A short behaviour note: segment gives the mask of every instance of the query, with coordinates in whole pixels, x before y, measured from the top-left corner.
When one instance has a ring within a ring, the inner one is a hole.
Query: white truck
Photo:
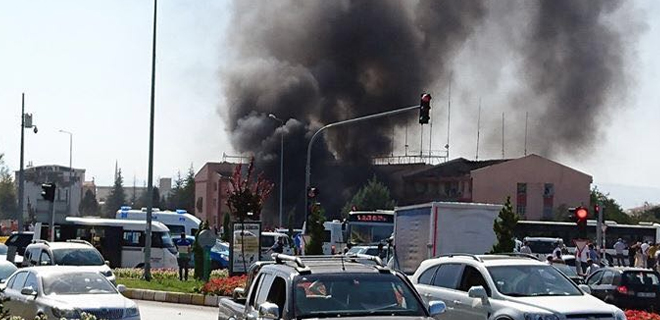
[[[394,223],[394,240],[395,250],[393,262],[394,267],[408,274],[413,274],[423,260],[446,254],[457,253],[482,254],[490,251],[496,240],[493,225],[502,205],[471,203],[432,202],[423,204],[395,208]]]

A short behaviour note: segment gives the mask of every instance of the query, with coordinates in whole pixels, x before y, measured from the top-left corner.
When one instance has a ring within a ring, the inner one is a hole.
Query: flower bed
[[[141,279],[144,273],[144,269],[134,268],[117,268],[112,270],[117,278],[134,279]],[[151,269],[152,279],[159,280],[178,280],[178,270],[172,269]],[[210,279],[217,278],[226,278],[228,274],[228,270],[213,270],[210,275]],[[190,268],[189,271],[189,278],[194,278],[194,269]]]
[[[220,278],[211,278],[199,291],[200,293],[212,295],[231,296],[235,288],[245,286],[247,277],[244,275],[236,276]]]
[[[643,311],[635,310],[626,310],[625,313],[627,320],[660,320],[660,315],[653,313]]]

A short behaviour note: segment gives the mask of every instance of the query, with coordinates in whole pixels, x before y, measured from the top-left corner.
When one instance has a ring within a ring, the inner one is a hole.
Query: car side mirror
[[[21,289],[21,293],[22,295],[35,296],[35,297],[37,296],[37,292],[31,287],[25,287]]]
[[[479,298],[481,299],[483,304],[487,304],[488,302],[488,295],[484,287],[482,286],[474,286],[470,288],[468,292],[468,296],[471,298]]]
[[[127,289],[127,287],[126,286],[122,284],[118,284],[116,288],[117,288],[117,289],[120,293],[124,293]]]
[[[446,304],[442,301],[430,301],[429,304],[429,312],[431,316],[432,317],[444,313],[446,310]]]
[[[268,302],[263,302],[265,303],[260,304],[258,310],[259,318],[262,319],[271,319],[275,320],[280,318],[279,309],[279,308],[276,304]]]
[[[105,260],[104,263],[105,265],[110,266],[110,262],[107,260]]]
[[[589,286],[585,284],[581,284],[577,286],[583,291],[588,294],[591,294],[591,291]]]
[[[245,293],[245,289],[241,287],[237,287],[239,288],[235,288],[232,294],[232,299],[234,300],[238,299],[243,298]]]

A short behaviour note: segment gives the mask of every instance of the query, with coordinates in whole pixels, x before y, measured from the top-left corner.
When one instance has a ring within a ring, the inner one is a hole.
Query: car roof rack
[[[273,253],[271,256],[277,265],[278,264],[285,264],[283,263],[287,261],[290,262],[294,262],[296,265],[296,270],[301,274],[307,274],[311,273],[311,271],[303,262],[300,258],[301,257],[287,255],[279,253]]]
[[[479,262],[483,262],[483,260],[477,256],[473,254],[461,253],[454,253],[452,254],[446,254],[437,256],[436,258],[441,258],[445,257],[449,258],[456,257],[468,257],[474,259],[474,260]]]
[[[537,257],[529,254],[523,253],[509,252],[511,253],[496,253],[496,255],[500,255],[516,257],[522,257],[532,259],[539,261],[541,260]]]
[[[375,256],[363,254],[349,253],[344,255],[340,254],[334,255],[313,255],[303,256],[297,257],[304,261],[309,261],[307,262],[316,261],[338,261],[342,260],[350,262],[359,262],[359,260],[363,260],[375,262],[377,266],[386,267],[381,258]]]
[[[94,246],[91,243],[85,240],[79,239],[70,239],[65,241],[69,243],[74,243],[85,244],[90,246]]]
[[[49,242],[47,240],[39,239],[34,239],[30,242],[33,244],[40,243],[50,246]]]

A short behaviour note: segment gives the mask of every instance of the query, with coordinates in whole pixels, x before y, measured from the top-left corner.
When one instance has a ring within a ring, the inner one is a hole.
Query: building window
[[[517,183],[517,187],[516,208],[516,212],[520,217],[525,216],[526,212],[527,192],[527,184],[525,183]]]
[[[217,200],[215,197],[213,200],[213,208],[217,208]]]
[[[543,218],[546,219],[551,219],[553,216],[554,189],[554,185],[551,183],[545,183],[544,185],[543,196]]]
[[[214,189],[214,191],[217,191],[218,189],[218,183],[216,182],[213,183]]]

